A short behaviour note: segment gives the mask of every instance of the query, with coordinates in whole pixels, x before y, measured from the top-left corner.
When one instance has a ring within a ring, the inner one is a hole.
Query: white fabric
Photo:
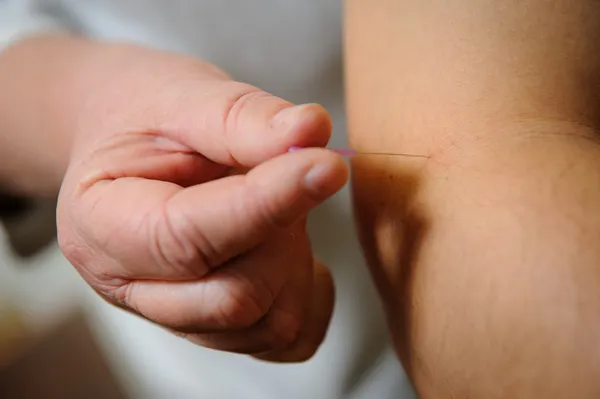
[[[346,190],[312,214],[310,225],[315,251],[333,270],[337,287],[337,301],[334,319],[326,342],[313,360],[301,365],[271,365],[245,357],[206,350],[182,341],[143,321],[110,307],[91,294],[88,298],[90,317],[101,343],[132,398],[285,399],[371,399],[414,398],[388,343],[382,312],[354,235],[349,195]],[[331,145],[345,145],[341,74],[341,0],[170,0],[0,0],[0,44],[5,44],[29,33],[54,29],[68,29],[97,38],[132,41],[197,56],[214,63],[240,80],[251,83],[294,102],[318,102],[324,105],[334,116],[335,130]]]

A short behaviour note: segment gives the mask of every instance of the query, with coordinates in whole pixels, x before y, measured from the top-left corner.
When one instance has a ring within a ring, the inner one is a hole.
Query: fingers
[[[159,324],[183,333],[211,333],[230,330],[243,330],[258,323],[271,309],[275,300],[279,297],[283,287],[296,270],[311,269],[312,256],[308,239],[303,226],[294,226],[293,234],[287,233],[275,235],[262,245],[245,255],[239,257],[202,278],[191,281],[132,281],[120,289],[113,292],[113,296],[143,316]]]
[[[268,352],[259,354],[253,356],[259,359],[274,362],[298,362],[305,361],[311,358],[316,352],[325,338],[331,319],[333,313],[335,297],[335,291],[332,276],[328,269],[316,261],[313,275],[312,290],[312,294],[308,304],[307,314],[301,327],[296,340],[286,347]]]
[[[333,313],[334,297],[334,287],[330,273],[324,266],[316,264],[314,269],[304,269],[301,275],[296,275],[284,289],[267,315],[256,325],[244,330],[211,334],[193,334],[185,336],[190,341],[208,348],[252,355],[256,358],[267,361],[288,363],[305,361],[311,358],[317,351],[324,339]]]
[[[163,102],[160,109],[154,111],[160,123],[156,128],[167,136],[192,148],[217,163],[235,166],[253,167],[266,160],[283,153],[293,146],[320,147],[325,146],[329,140],[332,128],[330,116],[324,108],[315,104],[309,104],[296,106],[280,98],[276,97],[247,84],[219,79],[193,82],[185,81],[185,87],[174,86],[170,88],[172,95],[162,95],[172,100]]]
[[[306,318],[309,300],[311,296],[313,260],[308,243],[308,237],[304,236],[301,240],[308,250],[291,258],[292,253],[288,253],[288,259],[285,267],[292,271],[287,282],[273,302],[267,314],[250,327],[242,330],[222,332],[213,334],[194,334],[187,337],[190,341],[208,348],[246,354],[261,353],[272,350],[286,347],[296,341]]]
[[[106,223],[106,231],[112,233],[102,238],[103,248],[118,248],[129,256],[126,263],[117,262],[114,249],[111,260],[104,258],[99,270],[106,272],[110,263],[113,272],[120,276],[129,276],[130,281],[112,291],[111,296],[152,321],[193,336],[196,342],[218,349],[247,353],[262,353],[262,358],[270,360],[295,361],[310,357],[324,335],[330,317],[333,298],[332,285],[327,273],[317,273],[315,280],[315,310],[307,314],[306,307],[311,295],[309,272],[300,277],[297,270],[312,270],[312,255],[303,227],[304,217],[288,229],[267,223],[260,229],[249,229],[262,223],[252,223],[252,218],[228,219],[224,217],[212,220],[218,228],[209,237],[218,237],[219,229],[233,228],[229,233],[224,230],[223,239],[240,233],[240,240],[253,240],[259,242],[252,251],[237,257],[221,267],[201,273],[194,269],[195,263],[144,263],[148,254],[157,253],[141,246],[132,249],[130,238],[143,236],[143,230],[135,232],[140,225],[140,215],[153,214],[152,209],[170,198],[176,198],[183,190],[174,185],[140,179],[120,179],[97,188],[114,192],[114,196],[125,195],[126,201],[121,201],[121,207],[111,214],[101,198],[96,198],[87,220],[98,222],[95,232],[102,231],[101,223]],[[236,179],[257,179],[253,184],[266,187],[282,178],[278,173],[296,169],[284,167],[269,168],[263,173],[258,167],[247,176],[232,176]],[[295,184],[285,185],[281,194],[274,196],[284,201],[266,209],[279,211],[273,215],[284,214],[298,204],[291,200],[291,206],[285,207],[287,197],[295,199],[308,194],[294,191]],[[189,199],[202,207],[203,200],[216,205],[215,215],[220,215],[218,207],[228,199],[212,198],[207,192]],[[295,157],[329,152],[316,149],[283,156],[276,159]],[[165,276],[179,280],[188,272],[190,281],[163,281]],[[184,249],[182,259],[192,252],[189,242],[179,248]],[[90,263],[84,276],[99,275]],[[232,198],[243,203],[249,197],[242,192]],[[169,222],[166,232],[172,233],[177,225]],[[200,210],[199,215],[207,216],[211,213],[209,208]],[[164,241],[160,253],[166,254]],[[281,352],[264,354],[275,349]],[[272,178],[271,171],[278,171]],[[148,239],[145,244],[156,242]]]
[[[131,283],[123,299],[126,305],[150,320],[158,323],[192,342],[212,349],[253,355],[264,360],[286,362],[305,361],[314,354],[325,337],[333,309],[334,291],[330,273],[321,265],[314,265],[307,236],[301,235],[291,243],[288,239],[274,238],[269,247],[275,246],[280,249],[275,256],[259,249],[243,259],[238,259],[226,267],[215,272],[215,279],[207,278],[197,283],[139,282]],[[217,290],[209,293],[213,284],[219,286]]]
[[[201,278],[211,269],[257,246],[269,236],[286,228],[305,216],[308,211],[340,189],[347,182],[348,170],[342,158],[326,150],[308,149],[277,157],[260,165],[244,176],[233,176],[185,189],[170,183],[142,179],[124,178],[97,184],[88,189],[82,198],[82,205],[74,209],[61,208],[59,221],[75,221],[86,244],[101,249],[104,256],[100,258],[79,243],[80,237],[73,234],[63,235],[59,225],[61,248],[71,262],[103,276],[125,279],[147,279],[188,280]]]

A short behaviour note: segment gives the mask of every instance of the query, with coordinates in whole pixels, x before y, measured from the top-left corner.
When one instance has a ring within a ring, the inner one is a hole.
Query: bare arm
[[[385,303],[398,353],[423,398],[566,398],[594,398],[600,396],[600,293],[600,148],[596,142],[600,118],[600,3],[593,1],[465,1],[455,2],[401,0],[347,1],[347,82],[350,135],[357,150],[426,154],[428,159],[377,156],[356,158],[353,166],[356,212],[365,251]]]

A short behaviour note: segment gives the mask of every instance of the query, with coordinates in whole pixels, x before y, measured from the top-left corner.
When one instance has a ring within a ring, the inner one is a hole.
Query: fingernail
[[[291,126],[295,125],[300,119],[303,112],[307,106],[307,104],[303,104],[301,105],[297,105],[285,108],[276,114],[272,120],[272,124],[273,128],[278,129],[284,129]]]
[[[335,183],[333,182],[335,169],[333,165],[329,163],[330,164],[318,164],[312,167],[312,169],[305,175],[305,186],[314,200],[319,201],[328,197],[336,191]]]

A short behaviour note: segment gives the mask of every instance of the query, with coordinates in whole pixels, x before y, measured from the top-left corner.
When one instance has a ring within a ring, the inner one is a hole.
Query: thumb
[[[164,222],[162,226],[174,235],[171,240],[196,248],[209,267],[218,265],[254,247],[275,231],[285,229],[304,216],[313,208],[334,194],[344,186],[348,178],[348,168],[343,159],[332,152],[324,149],[307,149],[298,152],[281,155],[258,166],[245,175],[232,176],[182,190],[170,199],[164,208]]]
[[[159,102],[153,102],[144,113],[152,115],[154,120],[158,121],[158,125],[149,127],[171,139],[189,147],[216,163],[231,166],[253,167],[277,155],[284,153],[292,146],[313,147],[324,147],[329,140],[332,128],[332,122],[328,113],[322,106],[315,104],[294,105],[289,102],[250,85],[225,79],[199,79],[193,82],[185,81],[185,87],[181,87],[177,84],[170,86],[167,91],[161,94],[164,99]]]

